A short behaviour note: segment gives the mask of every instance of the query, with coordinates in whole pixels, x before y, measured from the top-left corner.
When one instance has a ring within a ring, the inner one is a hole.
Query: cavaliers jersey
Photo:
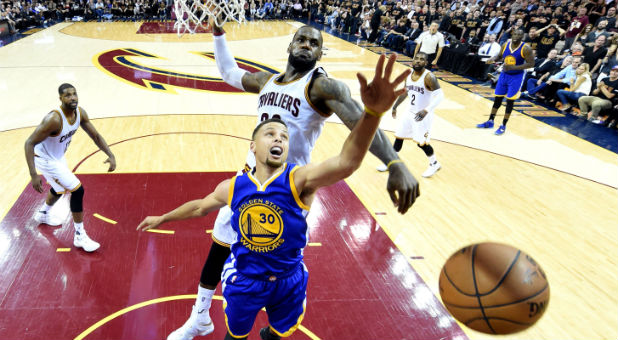
[[[410,101],[410,107],[409,111],[413,114],[415,114],[420,111],[426,109],[430,103],[431,95],[432,91],[426,88],[425,83],[425,78],[430,71],[425,69],[421,76],[415,81],[412,79],[413,73],[408,76],[406,80],[405,85]]]
[[[233,214],[231,221],[232,227],[237,234],[236,242],[231,246],[232,255],[236,262],[234,267],[241,273],[248,276],[280,275],[291,271],[299,266],[303,257],[302,250],[307,244],[307,223],[305,219],[309,209],[300,199],[293,181],[294,172],[298,169],[295,164],[285,163],[282,170],[262,184],[253,176],[251,171],[236,176],[231,180],[228,204]]]
[[[519,46],[515,50],[511,50],[511,39],[506,44],[506,45],[502,52],[502,56],[504,60],[504,64],[509,65],[522,65],[525,63],[525,59],[523,55],[523,51],[525,44],[524,42],[521,42]],[[511,70],[509,71],[502,71],[507,74],[512,75],[524,74],[524,70]]]
[[[61,122],[62,126],[59,134],[55,136],[49,136],[41,142],[35,145],[34,151],[35,155],[43,158],[59,160],[63,158],[66,151],[71,141],[72,137],[80,126],[81,116],[82,115],[79,106],[76,110],[76,118],[72,125],[69,123],[62,109],[57,110],[53,110],[53,112],[57,112],[61,118]]]
[[[262,121],[272,118],[278,118],[284,121],[287,125],[290,143],[287,160],[291,163],[303,165],[310,163],[310,156],[316,141],[321,133],[323,126],[329,115],[321,112],[310,102],[308,90],[313,78],[319,74],[327,75],[321,67],[316,67],[299,79],[285,83],[277,81],[283,77],[283,73],[274,75],[269,79],[259,92],[258,109],[258,120],[256,126]],[[249,152],[246,163],[251,169],[256,163],[254,154]]]

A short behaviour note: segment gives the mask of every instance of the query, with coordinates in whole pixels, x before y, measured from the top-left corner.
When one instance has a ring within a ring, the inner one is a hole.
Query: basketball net
[[[246,0],[174,0],[173,11],[176,17],[176,22],[174,26],[179,36],[186,33],[194,34],[199,27],[206,29],[208,25],[208,20],[209,16],[215,17],[215,25],[222,27],[226,21],[233,21],[241,23],[246,21],[244,8]]]

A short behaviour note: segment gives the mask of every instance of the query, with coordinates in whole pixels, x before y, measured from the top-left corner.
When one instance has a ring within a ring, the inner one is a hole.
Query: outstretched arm
[[[86,111],[81,108],[81,120],[80,125],[89,136],[99,148],[102,151],[109,157],[104,163],[109,163],[108,173],[114,171],[116,167],[116,162],[114,154],[111,151],[108,145],[102,136],[98,132],[90,121]]]
[[[310,202],[314,193],[318,188],[332,184],[351,175],[360,165],[370,145],[379,124],[381,116],[390,108],[397,97],[403,93],[405,89],[396,90],[397,86],[402,83],[410,73],[409,69],[400,74],[393,82],[389,81],[396,58],[396,54],[391,56],[384,67],[385,56],[381,55],[376,67],[375,75],[371,83],[367,85],[367,80],[361,74],[357,74],[361,89],[361,96],[365,105],[364,113],[346,140],[339,155],[318,164],[309,164],[298,169],[295,175],[294,180],[297,189],[300,193],[301,199],[306,202]]]
[[[258,93],[262,87],[272,75],[272,73],[266,72],[259,72],[251,73],[244,70],[239,67],[230,51],[225,38],[225,33],[222,27],[216,25],[211,16],[209,22],[213,30],[214,40],[214,54],[217,67],[224,81],[228,84],[234,87],[247,92]]]
[[[405,213],[420,194],[419,184],[418,182],[399,158],[386,135],[382,130],[378,130],[371,144],[369,151],[389,167],[389,176],[387,184],[387,189],[393,203],[397,205],[399,213]],[[316,79],[310,93],[311,98],[313,102],[323,102],[330,111],[335,113],[348,128],[352,129],[360,119],[363,112],[361,105],[351,98],[349,87],[342,82],[329,78],[322,77]]]
[[[213,211],[225,206],[227,202],[230,184],[231,180],[228,179],[220,183],[213,192],[204,198],[187,202],[175,209],[161,216],[148,216],[139,224],[136,230],[147,231],[145,230],[156,228],[162,224],[171,221],[182,220],[204,216]]]

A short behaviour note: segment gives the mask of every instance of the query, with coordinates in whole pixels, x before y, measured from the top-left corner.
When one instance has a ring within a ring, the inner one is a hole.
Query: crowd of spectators
[[[4,19],[8,21],[11,33],[34,27],[46,27],[51,24],[63,21],[72,21],[135,20],[157,19],[162,20],[168,19],[171,4],[161,0],[55,0],[38,1],[32,0],[5,0],[0,2],[0,20]]]
[[[500,69],[499,65],[489,65],[484,62],[501,53],[501,46],[507,41],[514,30],[521,29],[525,32],[524,42],[530,45],[535,54],[535,68],[529,70],[522,87],[523,95],[531,99],[557,108],[565,113],[573,113],[596,123],[616,127],[618,108],[618,23],[616,19],[616,0],[454,0],[450,1],[430,0],[410,0],[373,2],[368,0],[351,1],[345,0],[315,0],[308,3],[310,18],[344,34],[350,34],[412,57],[418,50],[429,49],[426,53],[434,52],[434,64],[453,72],[478,78],[490,87]],[[437,43],[426,43],[437,34]],[[432,26],[437,27],[437,33],[433,33]]]
[[[595,123],[615,126],[617,121],[618,103],[618,43],[617,0],[340,0],[246,0],[245,11],[248,20],[302,18],[322,24],[339,33],[357,37],[412,57],[419,50],[430,55],[430,62],[450,71],[478,78],[489,85],[501,68],[484,63],[501,52],[501,46],[507,41],[514,30],[521,29],[525,32],[524,42],[530,45],[535,54],[535,68],[528,70],[522,89],[524,96],[551,105],[565,112],[573,112]],[[59,21],[171,19],[172,0],[0,0],[0,19],[7,19],[12,31]]]

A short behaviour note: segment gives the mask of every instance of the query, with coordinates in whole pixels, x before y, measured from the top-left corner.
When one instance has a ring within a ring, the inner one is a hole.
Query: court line
[[[57,248],[56,252],[69,252],[72,250],[69,248]]]
[[[172,230],[150,229],[148,229],[147,232],[155,233],[166,234],[173,234],[176,232]]]
[[[94,213],[93,216],[108,223],[113,224],[117,224],[117,222],[111,219],[105,217],[97,213]]]
[[[94,331],[108,322],[118,317],[127,313],[143,307],[163,302],[165,302],[186,299],[196,299],[198,294],[187,294],[185,295],[179,295],[157,298],[135,304],[120,310],[103,318],[82,332],[73,339],[76,340],[81,340],[83,339]],[[313,340],[321,340],[319,337],[305,327],[299,325],[298,329]],[[212,300],[223,300],[222,296],[214,295]]]

